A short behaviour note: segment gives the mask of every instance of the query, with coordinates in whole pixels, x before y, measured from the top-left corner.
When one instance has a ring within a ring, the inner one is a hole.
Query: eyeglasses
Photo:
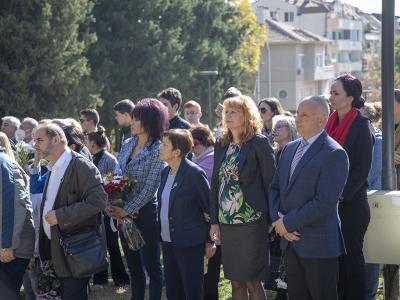
[[[185,114],[190,115],[197,115],[198,112],[196,111],[185,111]]]
[[[275,130],[280,129],[285,127],[289,127],[286,125],[282,124],[278,124],[274,126],[274,128]]]
[[[260,108],[259,110],[261,114],[265,114],[267,111],[267,109],[263,107],[264,108]]]

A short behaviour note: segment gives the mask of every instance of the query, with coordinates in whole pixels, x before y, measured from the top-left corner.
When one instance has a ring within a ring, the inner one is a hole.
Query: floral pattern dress
[[[222,164],[219,173],[220,186],[218,195],[219,203],[219,222],[222,224],[240,224],[253,222],[257,220],[262,216],[262,212],[256,212],[248,203],[244,201],[242,192],[239,181],[239,167],[238,169],[240,154],[240,146],[231,142],[228,148],[225,159]]]

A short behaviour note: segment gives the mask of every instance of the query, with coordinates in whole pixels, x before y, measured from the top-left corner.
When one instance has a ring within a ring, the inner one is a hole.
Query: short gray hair
[[[6,116],[2,118],[2,122],[6,122],[6,121],[12,124],[14,127],[19,128],[21,124],[20,120],[17,118],[13,116]]]
[[[309,100],[313,102],[317,105],[317,109],[324,115],[329,116],[330,114],[330,109],[328,104],[326,100],[319,96],[310,96],[306,98],[302,101]]]
[[[25,123],[28,124],[31,129],[32,129],[38,126],[38,121],[35,120],[35,119],[28,117],[26,119],[25,117],[21,123]]]
[[[57,136],[59,137],[62,144],[67,145],[68,145],[67,139],[63,130],[60,126],[54,123],[47,123],[45,124],[41,124],[37,127],[36,128],[36,132],[40,130],[44,130],[46,134],[49,138],[52,138]]]

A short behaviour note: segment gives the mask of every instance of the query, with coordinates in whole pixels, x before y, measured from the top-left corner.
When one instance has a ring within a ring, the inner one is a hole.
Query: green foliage
[[[93,20],[91,13],[93,3],[89,0],[70,0],[66,1],[48,0],[37,1],[27,0],[9,0],[0,2],[0,114],[10,114],[18,116],[30,116],[38,118],[74,115],[79,108],[100,103],[98,89],[95,83],[90,79],[90,71],[85,54],[89,45],[96,41],[95,33],[90,32],[88,26]]]
[[[181,90],[185,101],[192,98],[200,101],[204,108],[204,119],[207,120],[207,79],[198,75],[200,70],[218,70],[219,74],[216,78],[212,78],[213,106],[220,100],[224,90],[233,85],[237,86],[247,93],[254,87],[245,83],[244,78],[250,74],[244,66],[249,66],[249,55],[236,55],[238,48],[263,47],[260,43],[245,44],[244,42],[255,35],[261,36],[263,32],[259,30],[246,30],[249,26],[249,18],[240,18],[245,14],[254,16],[250,9],[241,13],[236,3],[223,0],[97,0],[95,2],[94,13],[96,20],[93,29],[97,34],[98,42],[90,48],[89,56],[95,80],[103,85],[102,97],[105,101],[102,111],[102,122],[106,125],[112,125],[112,106],[118,100],[125,98],[137,100],[143,97],[155,96],[162,89],[173,86]],[[258,60],[259,52],[251,57],[252,71],[254,70],[254,58]],[[250,24],[256,20],[250,17]]]

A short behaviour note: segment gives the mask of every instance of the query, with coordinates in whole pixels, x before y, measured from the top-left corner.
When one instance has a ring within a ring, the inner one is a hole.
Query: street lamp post
[[[212,70],[214,71],[207,70],[209,71],[200,71],[199,74],[201,76],[206,76],[208,80],[208,112],[209,122],[209,126],[212,127],[211,121],[212,119],[211,94],[211,78],[212,76],[216,76],[218,75],[218,71],[216,70]]]

